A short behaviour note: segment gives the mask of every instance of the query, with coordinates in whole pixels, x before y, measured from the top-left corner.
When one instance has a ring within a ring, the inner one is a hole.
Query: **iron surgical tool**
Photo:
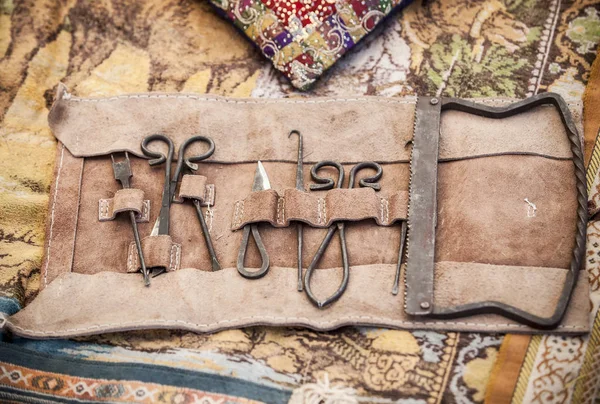
[[[189,138],[182,143],[179,149],[176,168],[174,174],[171,176],[171,169],[174,153],[174,143],[170,138],[162,134],[153,134],[144,138],[141,144],[141,148],[145,156],[152,158],[149,162],[150,166],[155,166],[165,163],[165,178],[163,187],[161,207],[159,215],[150,236],[165,235],[169,235],[170,213],[170,208],[174,198],[177,185],[179,178],[183,175],[184,166],[192,172],[197,170],[199,166],[195,163],[208,159],[215,152],[215,145],[212,139],[198,135]],[[207,248],[209,252],[213,271],[217,271],[221,269],[220,265],[216,256],[208,228],[198,200],[194,200],[194,203]],[[208,143],[209,149],[202,154],[186,158],[185,155],[186,149],[196,142]],[[160,152],[150,150],[148,146],[150,142],[159,141],[167,144],[167,155]],[[167,269],[161,266],[153,276],[159,275]]]
[[[237,262],[237,271],[244,277],[250,279],[257,279],[263,277],[267,272],[270,265],[270,261],[258,229],[258,224],[254,223],[244,225],[242,240],[238,253]],[[251,232],[254,239],[261,257],[262,263],[261,267],[255,271],[249,271],[244,267],[244,263],[248,247],[250,234]],[[252,192],[271,189],[271,186],[266,172],[262,163],[258,161],[252,188]]]
[[[290,137],[294,134],[298,135],[298,155],[297,160],[296,183],[296,189],[304,192],[303,165],[303,135],[297,130],[292,130],[287,137]],[[301,292],[303,289],[303,277],[302,261],[303,239],[303,224],[297,221],[296,225],[297,229],[298,271],[298,279],[297,290]]]
[[[111,155],[112,165],[115,179],[121,183],[123,189],[127,189],[130,188],[130,178],[133,176],[129,157],[127,152],[125,152],[125,159],[120,161],[116,161],[112,153]],[[145,285],[149,287],[150,283],[149,274],[145,264],[139,233],[137,225],[136,216],[134,211],[130,210],[129,214],[135,241]]]
[[[342,296],[347,287],[349,279],[349,262],[345,231],[345,224],[343,221],[334,223],[330,226],[326,235],[316,253],[304,276],[304,286],[307,294],[312,303],[319,308],[323,308],[336,301]],[[314,270],[330,243],[336,231],[338,231],[340,239],[343,271],[343,276],[339,287],[332,295],[323,300],[319,300],[312,292],[310,281]],[[332,161],[320,161],[311,168],[311,175],[316,184],[311,185],[311,190],[328,190],[334,187],[341,188],[344,180],[344,171],[343,167],[340,163]],[[377,170],[374,175],[364,178],[359,181],[360,187],[369,187],[377,191],[380,189],[380,185],[377,181],[381,178],[383,171],[382,167],[377,163],[373,162],[362,162],[357,164],[351,169],[348,188],[353,189],[357,173],[362,169],[371,168]],[[339,173],[337,182],[330,178],[320,177],[318,174],[318,170],[324,167],[335,167]]]
[[[401,227],[400,244],[398,254],[398,258],[393,287],[392,292],[393,295],[397,295],[399,291],[399,287],[401,268],[403,261],[406,242],[407,230],[407,221],[403,220],[401,223]]]

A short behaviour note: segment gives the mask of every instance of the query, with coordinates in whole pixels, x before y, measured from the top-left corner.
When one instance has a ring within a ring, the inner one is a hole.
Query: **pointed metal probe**
[[[296,184],[296,189],[304,192],[303,169],[303,135],[297,130],[293,130],[289,133],[288,138],[294,134],[298,134],[298,154],[297,161]],[[301,292],[303,291],[303,275],[302,262],[303,240],[303,227],[302,223],[298,222],[296,223],[297,229],[297,238],[298,272],[298,281],[297,290]]]
[[[127,152],[125,152],[125,160],[116,162],[112,153],[111,155],[112,165],[115,179],[121,183],[123,189],[130,188],[130,179],[132,176],[130,161]],[[129,210],[130,219],[133,231],[136,246],[144,279],[145,286],[150,286],[150,281],[148,271],[146,267],[143,255],[140,238],[135,215],[135,212]]]
[[[222,270],[218,261],[214,247],[211,240],[209,230],[207,225],[201,208],[201,204],[199,200],[193,200],[194,205],[196,209],[197,214],[209,253],[213,272]]]
[[[399,285],[401,269],[404,253],[406,241],[407,229],[407,220],[403,220],[401,225],[400,246],[399,245],[398,259],[393,287],[392,292],[393,295],[397,295],[399,291]]]

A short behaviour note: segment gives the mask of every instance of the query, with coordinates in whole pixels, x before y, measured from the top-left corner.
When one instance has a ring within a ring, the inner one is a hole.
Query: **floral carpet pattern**
[[[56,143],[45,121],[57,83],[64,82],[76,96],[100,96],[149,91],[201,92],[236,97],[364,95],[397,96],[420,94],[465,97],[497,96],[521,98],[545,91],[558,92],[569,101],[582,102],[600,40],[600,5],[595,1],[534,0],[416,1],[382,21],[305,92],[298,91],[217,9],[204,0],[136,0],[124,4],[117,0],[0,0],[0,310],[10,315],[29,303],[38,293],[49,187],[52,179]],[[347,387],[360,402],[453,403],[484,402],[505,336],[482,334],[396,331],[370,328],[345,328],[328,334],[299,329],[257,327],[205,335],[174,331],[136,332],[104,335],[69,341],[6,340],[6,344],[23,350],[90,363],[131,363],[247,382],[291,395],[296,388],[328,378],[330,385]],[[595,332],[588,336],[561,338],[549,335],[530,338],[509,400],[513,402],[581,402],[595,391],[600,361],[597,349],[600,320],[596,319]],[[92,377],[61,375],[12,362],[0,354],[0,392],[6,398],[23,391],[43,397],[84,398],[76,394],[99,382]],[[591,277],[594,318],[600,304],[600,225],[593,223],[589,229],[587,270]],[[199,402],[239,402],[234,398],[210,390],[210,385],[173,387],[164,382],[164,394],[154,394],[149,402],[170,402],[177,392],[187,392]],[[138,380],[129,385],[156,391],[156,382]],[[597,170],[591,174],[590,197],[600,193],[593,185]],[[585,146],[591,156],[592,141]]]
[[[287,76],[296,88],[305,89],[311,86],[325,70],[330,67],[357,43],[369,33],[395,8],[405,4],[400,0],[338,0],[334,1],[326,0],[259,0],[212,0],[213,4],[258,46],[262,53],[273,62],[273,66]]]

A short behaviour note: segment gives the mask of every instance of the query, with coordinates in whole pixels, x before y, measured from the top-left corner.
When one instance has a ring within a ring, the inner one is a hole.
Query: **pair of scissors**
[[[349,279],[349,263],[344,222],[336,222],[330,226],[327,233],[305,273],[304,278],[304,287],[311,302],[319,308],[323,308],[336,301],[342,296],[347,287]],[[330,243],[337,230],[340,238],[343,272],[342,280],[337,290],[330,296],[323,300],[319,300],[313,293],[310,284],[311,278],[316,267]],[[334,187],[341,188],[344,180],[344,168],[340,163],[333,161],[320,161],[311,168],[311,175],[316,184],[311,184],[310,190],[328,190]],[[359,181],[360,187],[370,187],[376,191],[380,190],[379,180],[382,176],[383,172],[382,166],[374,162],[362,162],[357,164],[351,169],[348,186],[349,190],[354,187],[357,174],[360,170],[368,168],[375,169],[376,173]],[[318,171],[324,167],[332,167],[338,170],[338,178],[337,182],[330,178],[318,176]]]
[[[207,137],[198,135],[189,138],[181,145],[179,149],[176,168],[172,176],[171,171],[175,148],[172,140],[164,134],[153,134],[144,138],[141,144],[141,148],[145,156],[152,158],[148,161],[150,166],[156,166],[165,163],[165,178],[163,188],[161,206],[160,212],[150,236],[165,235],[169,235],[170,217],[170,209],[175,193],[180,176],[183,174],[184,166],[192,172],[196,171],[199,167],[196,163],[209,158],[215,152],[215,145],[213,140]],[[221,269],[220,265],[216,256],[212,242],[199,201],[194,200],[197,214],[211,259],[212,265],[212,270],[216,271]],[[196,142],[205,143],[210,147],[207,151],[202,154],[185,158],[186,149]],[[166,157],[162,152],[151,151],[148,147],[149,143],[157,141],[166,143],[168,148]],[[157,276],[167,269],[161,266],[153,276]]]
[[[244,225],[242,240],[238,253],[237,262],[237,270],[242,276],[248,279],[258,279],[263,277],[268,271],[270,264],[270,260],[265,247],[258,230],[258,224],[254,223]],[[261,257],[262,263],[261,267],[257,270],[250,271],[244,267],[244,263],[248,246],[250,234],[252,234]],[[271,189],[271,186],[265,169],[261,162],[258,161],[252,188],[252,192]]]

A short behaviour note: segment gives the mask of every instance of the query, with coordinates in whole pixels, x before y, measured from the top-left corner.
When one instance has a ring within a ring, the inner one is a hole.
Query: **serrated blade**
[[[424,315],[429,314],[433,311],[434,284],[435,232],[437,220],[437,168],[439,148],[441,100],[437,98],[427,97],[419,97],[416,105],[413,143],[410,168],[411,172],[409,192],[408,223],[407,252],[407,261],[405,279],[405,310],[408,315]]]

